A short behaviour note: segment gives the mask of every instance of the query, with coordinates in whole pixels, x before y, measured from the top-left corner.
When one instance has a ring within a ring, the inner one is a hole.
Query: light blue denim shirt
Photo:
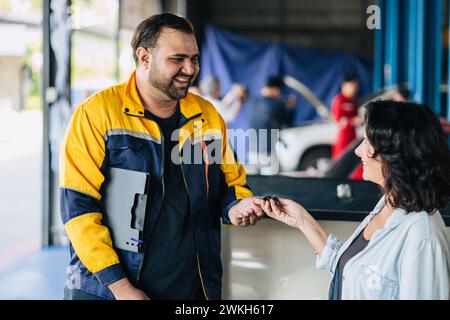
[[[342,299],[450,299],[450,240],[446,233],[446,227],[441,215],[438,211],[431,215],[424,212],[412,212],[408,214],[405,210],[397,208],[387,220],[384,227],[376,231],[365,249],[360,252],[347,262],[343,270],[342,293]],[[334,235],[330,234],[321,255],[317,255],[316,267],[330,272],[333,277],[340,257],[343,253],[368,223],[383,207],[385,198],[383,196],[373,211],[367,216],[343,245]]]

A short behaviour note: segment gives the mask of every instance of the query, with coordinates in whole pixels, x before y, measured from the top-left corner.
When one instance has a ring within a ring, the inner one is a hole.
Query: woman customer
[[[368,104],[365,116],[365,128],[364,139],[355,152],[361,159],[363,166],[363,179],[377,183],[383,192],[383,196],[373,210],[363,221],[346,242],[342,243],[333,235],[324,230],[318,222],[299,204],[291,200],[279,198],[278,204],[274,199],[259,200],[265,212],[271,217],[301,230],[317,253],[316,268],[328,270],[332,275],[329,295],[329,299],[449,299],[450,263],[450,250],[449,233],[438,209],[445,207],[450,199],[450,153],[447,140],[438,120],[428,107],[415,104],[390,101],[376,101]]]

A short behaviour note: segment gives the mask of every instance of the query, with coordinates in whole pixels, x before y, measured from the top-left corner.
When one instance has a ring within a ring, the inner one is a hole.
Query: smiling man
[[[199,52],[191,23],[187,19],[166,13],[148,18],[137,27],[131,43],[137,68],[127,82],[105,89],[87,100],[75,111],[67,132],[60,160],[61,214],[71,245],[71,264],[68,270],[69,285],[65,289],[65,299],[221,299],[220,217],[224,223],[243,227],[253,225],[264,213],[246,184],[245,172],[235,158],[227,139],[224,121],[209,102],[187,91],[199,72]],[[116,248],[110,233],[118,232],[102,222],[102,217],[109,217],[102,204],[105,180],[111,167],[148,173],[148,191],[141,249],[138,253]],[[194,154],[200,149],[200,161],[187,161],[183,154]],[[219,144],[219,161],[212,156],[212,146],[216,149]]]

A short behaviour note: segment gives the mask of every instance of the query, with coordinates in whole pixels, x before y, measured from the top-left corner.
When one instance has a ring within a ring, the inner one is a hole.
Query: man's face
[[[345,96],[350,98],[354,98],[358,92],[359,88],[359,84],[358,81],[355,80],[353,81],[344,82],[342,85],[342,91]]]
[[[177,100],[185,97],[189,88],[194,81],[199,71],[199,51],[197,45],[195,36],[192,34],[187,34],[180,31],[168,28],[163,28],[157,41],[155,48],[150,49],[151,57],[150,68],[148,68],[148,82],[168,98],[173,100]]]

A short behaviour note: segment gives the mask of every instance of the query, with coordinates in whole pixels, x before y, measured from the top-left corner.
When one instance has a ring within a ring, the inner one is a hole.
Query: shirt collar
[[[185,98],[181,99],[180,102],[180,109],[181,113],[187,120],[198,117],[198,116],[202,114],[202,110],[199,104],[197,99],[190,93],[188,93]]]
[[[403,209],[399,208],[395,208],[394,212],[387,219],[383,229],[392,229],[396,227],[403,221],[407,214],[407,212]],[[375,215],[379,213],[384,206],[385,205],[386,197],[384,194],[383,196],[379,201],[372,212],[370,214],[371,218]]]
[[[136,82],[135,78],[136,70],[131,74],[127,83],[125,97],[124,102],[122,108],[124,113],[128,115],[142,117],[144,116],[144,107],[139,96],[137,89]]]

